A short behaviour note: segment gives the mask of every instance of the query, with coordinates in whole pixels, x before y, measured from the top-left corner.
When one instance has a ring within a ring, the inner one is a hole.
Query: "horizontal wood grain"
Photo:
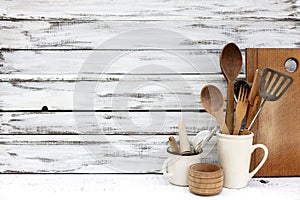
[[[158,20],[182,18],[198,18],[202,16],[212,16],[250,17],[277,17],[296,16],[297,12],[296,1],[289,0],[287,1],[278,1],[274,0],[266,1],[233,0],[225,2],[221,0],[203,0],[200,2],[196,0],[190,0],[184,3],[180,1],[174,0],[169,1],[151,0],[144,1],[128,0],[124,1],[120,0],[116,1],[104,0],[99,1],[95,0],[84,1],[84,0],[47,1],[29,0],[22,2],[15,0],[1,2],[1,14],[4,19],[10,18],[23,19],[38,19],[51,20],[54,18],[71,19],[108,19],[112,20],[117,19],[130,20],[137,19],[154,19]]]
[[[184,121],[188,134],[195,134],[204,129],[211,129],[217,125],[215,119],[207,113],[191,112],[127,112],[41,112],[10,112],[0,113],[0,133],[3,135],[7,135],[11,134],[16,135],[45,135],[49,134],[58,135],[115,135],[166,135],[171,134],[176,135],[178,132],[178,121]]]
[[[96,75],[94,79],[85,81],[78,81],[72,76],[58,77],[58,80],[53,80],[33,75],[25,76],[21,79],[9,78],[5,79],[6,75],[3,76],[2,81],[8,81],[0,83],[0,109],[5,110],[41,110],[43,106],[47,106],[51,110],[90,110],[113,109],[133,109],[137,110],[150,109],[202,109],[199,95],[202,87],[207,84],[215,84],[225,95],[225,78],[221,75],[148,75],[128,75]],[[84,75],[78,77],[85,79]]]
[[[157,135],[147,136],[142,136],[98,135],[64,136],[52,135],[41,136],[43,135],[15,136],[0,136],[0,173],[161,173],[162,162],[166,159],[166,152],[168,136],[161,136]],[[213,138],[208,145],[206,145],[202,154],[204,162],[216,162],[216,138]]]
[[[2,51],[2,56],[0,59],[0,74],[14,74],[25,75],[23,74],[50,75],[89,74],[167,74],[190,73],[194,74],[205,73],[220,73],[221,71],[219,67],[219,51],[201,50],[173,50],[169,51],[165,50],[141,50],[137,49],[137,50],[90,50],[54,51],[50,50],[14,51]],[[151,70],[153,66],[161,66],[160,70],[155,71]]]
[[[249,47],[295,47],[299,46],[298,37],[297,20],[289,19],[280,20],[276,19],[246,19],[242,18],[238,19],[225,18],[211,18],[194,21],[178,21],[174,20],[166,21],[94,21],[62,22],[58,19],[55,21],[19,21],[9,20],[1,22],[0,32],[1,40],[0,48],[11,49],[139,49],[147,48],[164,49],[221,49],[226,43],[234,41],[243,49]]]

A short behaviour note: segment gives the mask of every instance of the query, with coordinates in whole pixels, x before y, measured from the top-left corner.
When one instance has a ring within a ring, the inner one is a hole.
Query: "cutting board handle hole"
[[[285,68],[287,71],[292,73],[296,71],[298,67],[298,60],[294,58],[288,58],[285,62]]]

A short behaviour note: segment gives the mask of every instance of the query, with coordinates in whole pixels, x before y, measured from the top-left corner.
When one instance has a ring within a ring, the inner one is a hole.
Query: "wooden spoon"
[[[220,63],[221,69],[224,75],[227,80],[228,86],[227,91],[227,95],[226,116],[226,123],[231,134],[233,132],[234,122],[234,82],[237,77],[238,76],[242,66],[242,56],[239,48],[233,43],[228,43],[222,50],[220,57]]]
[[[229,134],[229,131],[227,126],[226,125],[225,120],[223,116],[224,103],[224,99],[222,94],[220,90],[216,87],[213,85],[208,85],[202,88],[200,96],[201,100],[201,101],[203,105],[207,112],[214,116],[216,118],[219,125],[222,133]]]

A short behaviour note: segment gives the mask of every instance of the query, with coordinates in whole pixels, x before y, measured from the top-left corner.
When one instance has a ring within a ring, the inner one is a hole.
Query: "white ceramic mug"
[[[171,183],[175,185],[182,186],[188,186],[188,172],[189,168],[192,164],[199,163],[200,161],[200,153],[193,154],[187,155],[183,155],[176,153],[170,152],[170,148],[167,149],[168,155],[168,159],[164,161],[163,168],[162,166],[162,171],[166,179]]]
[[[224,171],[224,187],[237,189],[246,187],[251,178],[256,174],[258,170],[262,167],[266,160],[268,155],[268,150],[266,146],[262,144],[258,144],[252,145],[253,139],[254,134],[252,133],[248,135],[236,135],[218,134],[217,144],[219,164],[223,167]],[[264,156],[262,160],[258,165],[253,171],[249,173],[251,157],[251,155],[256,148],[260,148],[264,150]]]

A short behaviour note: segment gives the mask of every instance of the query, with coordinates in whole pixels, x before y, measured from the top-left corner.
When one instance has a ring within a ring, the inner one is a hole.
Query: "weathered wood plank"
[[[4,135],[7,134],[26,135],[31,134],[44,135],[48,134],[61,135],[83,135],[87,134],[92,135],[129,135],[160,135],[177,134],[179,121],[184,121],[185,123],[188,134],[195,134],[202,130],[211,129],[216,125],[216,121],[210,114],[203,112],[158,112],[131,112],[126,112],[45,112],[41,113],[35,112],[10,112],[0,113],[0,134]]]
[[[75,81],[73,76],[70,77],[66,76],[59,80],[53,80],[33,75],[23,77],[23,79],[5,78],[7,75],[1,78],[2,81],[0,85],[0,109],[5,110],[40,110],[43,106],[47,106],[51,110],[90,110],[113,109],[132,109],[136,110],[147,109],[158,109],[162,110],[169,109],[203,109],[200,100],[199,93],[204,85],[210,84],[214,84],[225,94],[226,85],[224,77],[221,75],[163,75],[128,75],[106,75],[102,76],[97,75],[94,79],[86,81]],[[150,69],[155,71],[155,66]],[[57,79],[56,74],[53,78]]]
[[[2,21],[0,31],[0,48],[19,49],[145,49],[153,48],[158,49],[220,49],[227,43],[233,41],[237,43],[243,49],[247,47],[299,47],[299,37],[297,25],[297,20],[289,19],[280,20],[275,18],[263,19],[249,18],[229,19],[224,16],[223,18],[202,19],[197,21],[177,21],[173,20],[167,21],[85,21],[75,22],[49,21]]]
[[[0,147],[1,151],[0,156],[0,173],[109,173],[160,173],[161,166],[163,161],[166,157],[166,152],[168,136],[161,136],[157,135],[147,136],[94,135],[69,136],[43,136],[39,135],[21,136],[0,136]],[[214,137],[205,148],[202,154],[203,158],[202,160],[208,162],[216,162],[216,138]]]
[[[3,1],[0,3],[1,11],[1,16],[5,19],[9,18],[24,19],[37,19],[52,20],[53,18],[72,19],[101,19],[110,20],[121,19],[125,20],[140,19],[146,20],[149,19],[162,20],[171,18],[188,19],[198,18],[202,16],[219,16],[221,15],[233,17],[279,17],[294,16],[297,14],[295,5],[297,1],[275,1],[277,0],[264,1],[230,0],[232,1],[213,0],[203,0],[200,2],[196,0],[191,0],[184,2],[174,0],[168,1],[153,0],[141,1],[132,0],[120,1],[100,0],[102,1],[92,0],[86,1],[82,0],[52,1],[27,0],[26,2],[22,2],[15,0],[10,1]]]
[[[2,51],[2,58],[0,58],[0,74],[36,74],[38,75],[43,74],[51,75],[56,74],[64,75],[77,74],[128,74],[147,73],[151,74],[192,73],[220,73],[221,71],[219,67],[219,51],[212,51],[202,50],[189,50],[183,51],[175,50],[171,51],[157,50],[129,50],[119,51],[83,50],[61,51]],[[153,71],[152,66],[161,66],[160,71]],[[122,56],[115,58],[117,54],[121,54]],[[110,60],[105,58],[112,58]]]

